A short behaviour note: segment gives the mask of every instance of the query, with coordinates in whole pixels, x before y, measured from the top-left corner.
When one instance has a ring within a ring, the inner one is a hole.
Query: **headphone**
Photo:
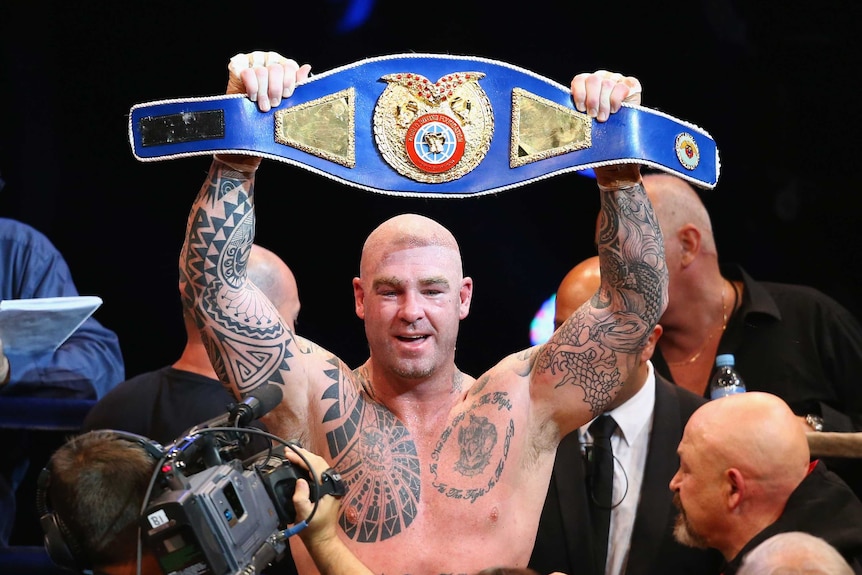
[[[37,481],[36,506],[44,536],[44,546],[51,560],[60,567],[78,572],[91,570],[90,560],[78,539],[61,518],[51,507],[48,495],[51,482],[51,465],[50,461],[39,474]],[[162,445],[149,438],[132,433],[116,430],[99,430],[110,432],[120,439],[140,445],[158,462],[163,458],[164,452]]]

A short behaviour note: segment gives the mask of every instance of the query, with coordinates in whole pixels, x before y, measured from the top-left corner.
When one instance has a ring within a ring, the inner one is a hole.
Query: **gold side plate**
[[[319,157],[350,168],[355,167],[356,162],[355,145],[355,88],[350,88],[275,113],[275,139],[278,143],[296,148]]]
[[[510,167],[513,168],[544,159],[591,147],[591,119],[586,115],[518,88],[514,88],[512,96],[512,123],[510,153]]]

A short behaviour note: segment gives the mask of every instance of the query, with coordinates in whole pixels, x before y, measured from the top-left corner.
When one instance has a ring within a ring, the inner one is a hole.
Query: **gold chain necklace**
[[[712,329],[706,339],[699,349],[690,358],[675,362],[667,362],[669,366],[674,366],[689,365],[695,362],[700,357],[714,337],[718,330]],[[723,281],[721,296],[722,302],[722,312],[723,318],[720,332],[723,333],[727,327],[728,319],[728,315],[725,295],[727,282]],[[734,285],[735,298],[734,309],[736,305],[736,289]]]

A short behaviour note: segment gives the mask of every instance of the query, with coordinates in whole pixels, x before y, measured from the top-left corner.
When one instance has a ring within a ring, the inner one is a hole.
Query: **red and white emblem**
[[[420,169],[429,173],[443,173],[455,166],[463,156],[465,148],[464,132],[455,120],[443,114],[425,114],[414,121],[406,131],[405,140],[406,151],[412,162]]]

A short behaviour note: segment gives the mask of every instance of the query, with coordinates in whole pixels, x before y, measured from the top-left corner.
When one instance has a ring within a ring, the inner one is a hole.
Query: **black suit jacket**
[[[676,451],[685,425],[693,411],[707,400],[679,387],[656,375],[656,392],[653,422],[640,497],[631,539],[631,545],[625,575],[709,575],[721,573],[723,559],[717,551],[688,548],[677,543],[673,537],[673,525],[677,515],[669,482],[678,469],[679,461]],[[541,517],[535,545],[529,566],[543,574],[559,571],[571,575],[603,575],[594,573],[592,553],[593,540],[589,519],[588,494],[585,486],[584,467],[577,430],[564,438],[558,448],[553,473]]]

